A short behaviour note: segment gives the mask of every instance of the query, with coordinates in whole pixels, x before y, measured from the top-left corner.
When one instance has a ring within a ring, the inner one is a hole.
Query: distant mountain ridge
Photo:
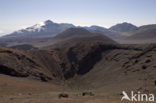
[[[90,34],[92,33],[87,30],[83,28],[70,28],[66,30],[65,31],[60,33],[61,34],[56,35],[55,39],[56,38],[61,38],[59,39],[63,38],[67,38],[75,35],[85,35]]]
[[[106,44],[118,44],[115,41],[108,37],[102,34],[98,33],[94,33],[87,30],[83,28],[70,28],[68,29],[63,32],[62,32],[51,39],[51,41],[55,41],[54,40],[58,42],[56,42],[52,45],[47,46],[46,48],[53,47],[51,48],[65,46],[77,43],[88,42],[102,42]]]
[[[133,32],[133,35],[127,38],[130,39],[140,40],[151,39],[155,39],[156,41],[156,25],[152,24],[154,25],[146,25],[139,27],[137,31]]]
[[[124,22],[125,23],[117,24],[109,28],[109,30],[119,32],[129,32],[134,31],[138,29],[138,27],[130,23]]]
[[[138,29],[134,31],[128,32],[129,34],[129,36],[124,39],[120,39],[116,40],[118,42],[124,44],[147,44],[156,43],[156,25],[154,24],[150,25],[145,25],[138,27]]]
[[[60,23],[55,23],[50,20],[48,20],[40,24],[37,24],[33,26],[29,27],[25,29],[22,29],[18,31],[16,31],[12,33],[5,36],[6,37],[18,37],[33,36],[42,36],[40,37],[45,36],[53,36],[57,35],[57,34],[62,32],[67,29],[72,27],[76,27],[72,24],[64,23],[62,23],[58,24]]]
[[[124,37],[121,33],[114,31],[112,31],[104,27],[94,25],[89,27],[83,27],[86,29],[90,31],[90,32],[103,34],[109,37],[110,38],[114,39],[115,38],[123,38]]]

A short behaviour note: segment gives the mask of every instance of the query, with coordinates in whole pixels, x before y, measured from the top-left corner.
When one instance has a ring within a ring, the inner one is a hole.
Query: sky
[[[14,31],[20,29],[28,27],[40,22],[45,21],[50,19],[54,22],[61,23],[71,23],[78,26],[80,25],[82,26],[86,26],[97,25],[109,28],[110,27],[118,23],[127,22],[131,23],[138,26],[150,24],[156,24],[156,0],[0,0],[0,35],[6,34]]]

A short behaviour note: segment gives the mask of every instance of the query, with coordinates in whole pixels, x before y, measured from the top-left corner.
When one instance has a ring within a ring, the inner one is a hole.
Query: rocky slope
[[[59,69],[57,69],[57,62],[53,57],[54,54],[52,52],[54,51],[36,51],[35,53],[32,51],[27,51],[27,52],[16,50],[0,47],[0,73],[3,74],[20,77],[27,77],[39,79],[45,81],[52,80],[52,79],[57,77],[57,76],[61,78],[61,73]],[[50,62],[54,62],[50,64],[47,63]],[[39,55],[41,54],[42,56]],[[45,63],[43,62],[46,61]],[[38,58],[35,58],[36,57]]]
[[[131,91],[131,90],[145,92],[150,92],[155,93],[154,89],[155,87],[155,72],[156,64],[155,66],[156,58],[156,54],[155,56],[156,49],[156,45],[147,45],[145,46],[141,45],[137,46],[131,45],[133,46],[124,45],[120,46],[116,45],[90,44],[90,47],[89,45],[83,46],[85,45],[78,44],[77,46],[69,48],[67,54],[67,58],[63,59],[65,63],[64,67],[67,68],[66,74],[67,78],[74,76],[70,74],[76,73],[74,74],[82,75],[80,76],[74,75],[75,78],[69,82],[69,86],[72,88],[80,89],[80,90],[85,88],[85,89],[98,91],[104,93],[113,94],[117,94],[121,92],[122,90]],[[88,49],[91,52],[87,52]],[[72,63],[68,62],[72,60]]]

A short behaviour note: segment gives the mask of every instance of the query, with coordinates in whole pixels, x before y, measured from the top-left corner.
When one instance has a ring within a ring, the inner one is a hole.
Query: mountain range
[[[56,23],[50,20],[48,20],[46,21],[27,28],[25,29],[19,30],[7,35],[0,38],[0,45],[3,46],[9,47],[21,45],[30,45],[35,46],[40,48],[41,47],[48,46],[60,43],[63,44],[68,44],[69,42],[71,43],[76,41],[93,40],[98,40],[102,41],[102,39],[100,39],[101,35],[106,36],[103,38],[108,38],[113,40],[110,41],[115,41],[122,44],[128,44],[143,43],[155,43],[156,41],[156,27],[153,23],[153,25],[146,25],[138,27],[130,23],[125,22],[120,24],[117,24],[109,28],[107,28],[99,26],[94,25],[89,27],[85,26],[84,27],[78,26],[72,25],[74,24],[62,23]],[[90,35],[91,34],[95,34],[94,35]],[[88,34],[90,34],[89,35],[85,35]],[[76,28],[78,29],[73,29]]]
[[[46,21],[39,24],[37,24],[33,26],[23,29],[19,30],[5,36],[3,37],[35,37],[33,36],[38,37],[51,37],[56,35],[70,28],[84,28],[90,31],[90,32],[99,33],[103,33],[110,37],[110,38],[114,38],[122,35],[118,34],[120,33],[115,32],[103,27],[94,25],[95,26],[86,27],[76,26],[72,24],[64,23],[54,23],[53,21],[49,20]]]

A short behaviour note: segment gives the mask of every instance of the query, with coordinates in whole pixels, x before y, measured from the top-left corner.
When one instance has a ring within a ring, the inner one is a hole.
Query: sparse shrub
[[[62,93],[57,96],[60,98],[68,98],[69,96],[69,95],[65,93]]]
[[[148,59],[144,62],[146,63],[150,63],[151,61],[152,60]]]
[[[84,92],[83,91],[82,96],[93,96],[95,95],[91,92]]]
[[[155,79],[154,84],[156,87],[156,81]]]
[[[147,69],[147,67],[148,66],[144,65],[142,67],[143,70]]]

